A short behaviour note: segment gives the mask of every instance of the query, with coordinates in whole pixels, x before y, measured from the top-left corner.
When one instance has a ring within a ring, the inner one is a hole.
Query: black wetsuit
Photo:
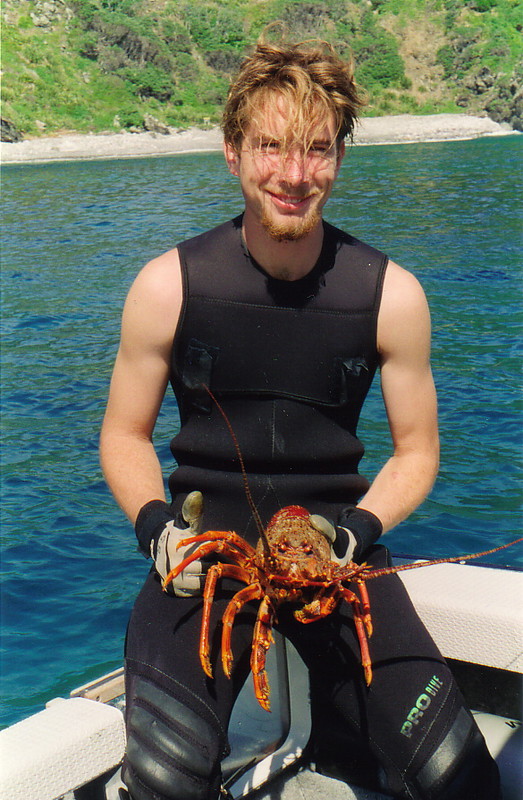
[[[230,433],[202,384],[210,386],[227,413],[243,453],[253,497],[265,524],[281,506],[297,503],[335,520],[345,506],[356,503],[369,485],[357,472],[363,449],[355,433],[360,411],[378,364],[376,327],[386,256],[325,223],[323,249],[315,268],[303,279],[289,283],[271,278],[254,262],[241,241],[241,217],[179,246],[184,282],[184,305],[173,350],[171,381],[178,400],[182,426],[171,447],[179,466],[170,479],[174,511],[178,513],[187,491],[202,490],[205,504],[203,529],[235,530],[253,543],[257,537]],[[382,788],[394,797],[431,800],[498,800],[498,771],[442,657],[415,612],[399,578],[393,574],[368,583],[374,626],[371,648],[374,675],[371,687],[365,687],[350,606],[343,604],[327,618],[306,626],[295,620],[289,607],[279,608],[277,628],[293,642],[310,670],[312,710],[320,725],[327,709],[381,767]],[[228,753],[227,726],[234,701],[249,672],[249,654],[256,608],[247,607],[237,616],[232,640],[235,665],[232,681],[224,677],[213,646],[214,679],[207,679],[198,660],[201,598],[177,598],[162,592],[157,574],[152,569],[133,609],[126,645],[128,747],[124,775],[134,800],[209,800],[218,797],[221,759]],[[226,604],[238,585],[224,581],[213,604],[212,630],[216,630]],[[377,545],[365,554],[368,562],[382,567],[388,563],[388,551]]]

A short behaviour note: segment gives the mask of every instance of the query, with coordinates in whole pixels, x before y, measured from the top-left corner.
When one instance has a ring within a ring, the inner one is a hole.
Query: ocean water
[[[9,724],[41,708],[47,700],[121,665],[125,629],[131,606],[149,567],[135,549],[134,533],[108,493],[98,464],[97,440],[119,334],[119,317],[126,293],[141,264],[184,239],[231,217],[242,209],[237,184],[227,173],[219,153],[155,158],[5,167],[3,176],[4,230],[2,285],[2,603],[1,634],[2,725]],[[360,147],[349,152],[325,217],[382,250],[420,277],[433,311],[433,366],[439,397],[442,440],[442,470],[431,496],[409,520],[385,537],[394,552],[420,556],[451,556],[489,548],[521,536],[521,235],[521,165],[523,137],[513,136],[458,142]],[[377,383],[366,404],[359,432],[368,449],[361,469],[371,478],[391,450]],[[167,477],[172,467],[168,444],[177,427],[176,406],[168,395],[154,435]],[[521,546],[490,556],[489,563],[522,567]]]

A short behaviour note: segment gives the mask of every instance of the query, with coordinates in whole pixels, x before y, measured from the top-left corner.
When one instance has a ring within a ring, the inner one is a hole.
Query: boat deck
[[[316,773],[310,767],[306,766],[298,769],[292,767],[256,791],[249,793],[248,800],[318,800],[318,798],[329,798],[329,800],[386,800],[384,795],[362,788],[352,788],[344,782]],[[114,776],[107,787],[107,800],[119,800],[118,789],[122,784],[118,776]],[[74,800],[73,793],[65,795],[64,800]]]
[[[253,800],[318,800],[318,798],[329,798],[329,800],[385,800],[385,796],[372,791],[360,788],[351,788],[344,782],[313,772],[310,768],[306,767],[296,772],[285,773],[249,796]]]

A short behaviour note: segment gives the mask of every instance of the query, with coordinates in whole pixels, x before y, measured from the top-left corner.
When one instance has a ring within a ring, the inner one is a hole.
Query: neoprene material
[[[499,782],[499,771],[489,752],[484,740],[467,709],[461,708],[445,738],[415,777],[415,783],[421,800],[488,800],[502,800]]]
[[[133,704],[128,719],[127,766],[124,770],[123,778],[134,800],[150,799],[152,789],[161,800],[205,800],[218,794],[220,779],[216,764],[219,756],[216,731],[206,720],[151,681],[140,677],[135,679]]]
[[[338,518],[337,538],[333,548],[336,555],[340,558],[344,556],[348,544],[347,535],[343,536],[344,533],[343,528],[348,528],[354,536],[357,542],[356,547],[352,556],[352,560],[358,562],[362,557],[365,551],[378,540],[384,530],[381,522],[378,517],[371,512],[361,508],[350,507],[342,511]]]
[[[182,427],[170,446],[178,466],[168,482],[174,500],[197,488],[205,495],[203,530],[215,527],[218,508],[223,518],[219,529],[234,529],[254,543],[259,535],[255,525],[245,523],[244,485],[230,432],[203,385],[209,386],[226,412],[242,452],[254,498],[265,524],[280,507],[300,501],[309,511],[336,519],[340,510],[357,501],[368,488],[368,481],[357,472],[364,450],[356,431],[360,411],[378,365],[376,326],[387,256],[324,222],[324,246],[315,268],[303,279],[290,282],[270,278],[244,249],[241,233],[242,217],[238,218],[179,245],[184,285],[184,305],[173,350],[171,381],[179,404]]]
[[[159,500],[151,500],[143,506],[140,510],[135,523],[135,532],[139,545],[139,549],[145,557],[150,558],[151,554],[150,546],[153,539],[159,537],[165,527],[166,523],[174,519],[171,507],[163,501]]]
[[[325,222],[322,252],[314,269],[301,280],[289,282],[272,278],[252,259],[241,240],[242,216],[231,221],[178,246],[185,285],[185,303],[176,336],[172,379],[176,389],[183,392],[181,408],[182,422],[189,410],[187,400],[210,408],[210,401],[201,390],[201,383],[206,383],[220,395],[279,396],[333,408],[342,407],[356,417],[378,363],[376,348],[376,320],[387,256]]]

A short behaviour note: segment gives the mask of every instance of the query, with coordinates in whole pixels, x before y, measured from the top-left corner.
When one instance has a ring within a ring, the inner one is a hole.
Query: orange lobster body
[[[235,563],[216,563],[208,569],[203,596],[203,612],[199,650],[201,664],[206,674],[212,678],[209,637],[210,613],[218,579],[225,576],[247,584],[233,596],[222,617],[221,659],[225,674],[230,678],[232,668],[231,633],[236,615],[247,602],[259,600],[260,604],[254,629],[250,664],[253,676],[255,694],[262,708],[270,711],[270,693],[265,666],[267,651],[273,641],[272,628],[279,604],[291,602],[300,605],[294,612],[295,618],[305,624],[324,618],[333,612],[340,602],[349,602],[352,607],[354,624],[360,647],[364,675],[367,686],[372,682],[372,666],[368,642],[372,634],[371,610],[365,582],[381,576],[432,564],[466,560],[492,553],[509,545],[471,555],[378,569],[351,562],[343,568],[330,559],[330,542],[311,524],[309,512],[300,506],[288,506],[278,511],[273,517],[255,549],[240,536],[231,531],[211,531],[185,539],[177,546],[200,543],[196,550],[167,575],[163,583],[164,588],[193,561],[211,554],[221,554]]]

